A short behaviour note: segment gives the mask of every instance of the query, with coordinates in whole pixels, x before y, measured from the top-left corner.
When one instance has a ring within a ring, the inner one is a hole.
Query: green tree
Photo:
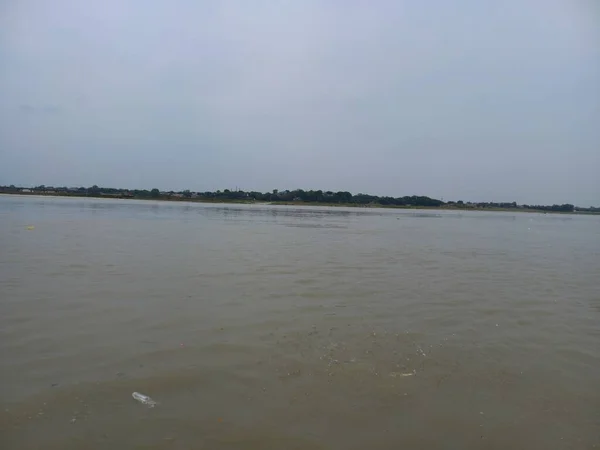
[[[156,188],[155,188],[151,190],[151,197],[156,198],[158,198],[160,195],[160,191]]]

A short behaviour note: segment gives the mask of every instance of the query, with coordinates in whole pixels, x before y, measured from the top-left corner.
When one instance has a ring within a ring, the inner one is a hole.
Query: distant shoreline
[[[580,211],[546,211],[537,209],[525,208],[499,208],[489,207],[485,208],[481,207],[460,207],[445,205],[435,207],[433,206],[410,206],[382,205],[378,204],[365,206],[366,205],[348,204],[338,204],[310,202],[270,202],[266,204],[273,205],[302,206],[319,205],[317,206],[337,207],[393,209],[408,210],[432,210],[457,211],[461,212],[470,211],[506,212],[525,213],[558,214],[575,214],[600,215],[600,212]]]
[[[113,195],[79,195],[71,193],[65,194],[33,192],[0,192],[0,195],[35,197],[104,199],[139,200],[144,201],[150,200],[166,202],[186,203],[263,205],[309,207],[313,206],[328,207],[339,207],[369,209],[427,210],[438,210],[462,212],[475,211],[553,214],[600,215],[600,211],[547,211],[539,209],[525,208],[504,208],[471,206],[465,205],[461,207],[453,205],[427,206],[392,205],[372,204],[340,203],[292,201],[262,201],[239,199],[215,199],[203,197],[193,198],[178,197],[174,198],[162,196],[156,197],[137,197]]]

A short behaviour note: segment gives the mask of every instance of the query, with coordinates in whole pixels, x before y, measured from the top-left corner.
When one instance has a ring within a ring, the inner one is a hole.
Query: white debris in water
[[[411,372],[404,373],[400,372],[391,372],[390,375],[392,377],[406,377],[415,375],[415,371]]]
[[[138,392],[133,392],[132,395],[133,398],[141,403],[146,405],[151,408],[152,408],[158,404],[158,403],[148,396],[145,395]]]

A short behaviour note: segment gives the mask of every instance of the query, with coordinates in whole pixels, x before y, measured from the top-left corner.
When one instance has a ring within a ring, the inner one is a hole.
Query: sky
[[[0,185],[108,186],[112,187],[204,191],[239,187],[244,190],[318,189],[393,196],[422,195],[458,201],[514,201],[533,204],[572,203],[581,206],[600,205],[600,3],[595,0],[505,0],[497,3],[478,0],[213,0],[0,0]]]

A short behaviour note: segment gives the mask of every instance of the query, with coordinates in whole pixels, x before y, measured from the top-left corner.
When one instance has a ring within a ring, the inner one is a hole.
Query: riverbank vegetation
[[[519,204],[515,202],[466,202],[461,200],[447,201],[416,195],[399,197],[381,196],[360,193],[355,194],[345,191],[302,190],[302,189],[265,192],[234,190],[195,192],[189,190],[177,191],[162,191],[155,189],[148,190],[109,188],[96,186],[86,187],[55,187],[42,185],[30,188],[11,185],[9,186],[0,186],[0,193],[28,195],[45,195],[83,197],[148,199],[176,201],[254,203],[259,202],[267,203],[300,205],[309,204],[339,206],[345,206],[415,208],[428,208],[490,210],[522,210],[565,213],[572,212],[600,213],[600,208],[592,207],[577,207],[572,204],[537,205]]]

